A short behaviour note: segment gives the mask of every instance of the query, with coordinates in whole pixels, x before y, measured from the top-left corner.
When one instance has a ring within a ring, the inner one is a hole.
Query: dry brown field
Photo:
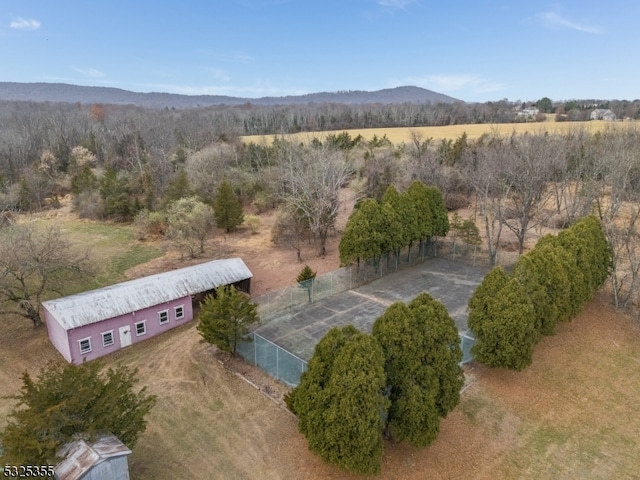
[[[576,319],[559,327],[556,335],[542,340],[536,347],[533,365],[521,373],[487,368],[474,364],[464,367],[469,381],[459,406],[442,422],[440,435],[429,448],[419,450],[406,445],[386,443],[381,477],[385,479],[571,479],[638,478],[640,470],[640,418],[637,414],[637,403],[640,396],[640,328],[637,321],[613,309],[601,295],[588,303]],[[362,478],[325,464],[307,449],[305,438],[297,431],[295,418],[282,406],[283,387],[253,367],[236,361],[224,366],[213,348],[200,340],[194,322],[105,358],[108,365],[123,364],[138,367],[141,383],[159,398],[149,418],[148,427],[129,457],[133,480],[170,479],[351,479]],[[254,274],[254,295],[289,284],[301,268],[292,251],[275,247],[268,240],[273,213],[261,214],[262,226],[256,236],[245,230],[226,236],[219,233],[207,245],[208,259],[240,254]],[[48,341],[45,329],[34,330],[26,319],[0,318],[0,378],[3,396],[18,393],[21,371],[35,372],[49,361],[63,361]],[[134,277],[185,264],[165,243],[155,241],[152,246],[170,253],[126,270],[125,276]],[[304,260],[322,273],[338,267],[336,237],[328,245],[329,256],[321,260],[310,247],[303,252]],[[86,225],[74,231],[77,240],[84,234],[98,254],[114,248],[111,243],[98,241],[106,231]],[[0,398],[0,429],[14,404],[10,399]],[[71,230],[75,220],[72,215],[60,219]],[[128,248],[151,246],[132,241]],[[348,213],[346,208],[339,221],[343,223]],[[241,372],[252,384],[237,376]]]
[[[418,127],[410,128],[406,127],[388,128],[354,129],[346,131],[353,137],[360,135],[366,140],[370,140],[375,136],[381,138],[385,135],[393,144],[412,143],[412,132],[418,132],[423,141],[430,138],[434,140],[455,139],[466,133],[469,140],[476,139],[485,134],[510,135],[515,132],[516,134],[533,133],[564,133],[578,129],[585,129],[592,132],[603,130],[607,128],[619,128],[637,124],[633,122],[609,122],[599,120],[595,121],[573,122],[561,122],[549,121],[537,123],[478,124],[471,124],[429,127]],[[297,142],[308,143],[314,138],[322,139],[331,134],[338,134],[346,130],[316,132],[307,132],[283,135],[284,138]],[[275,137],[274,135],[254,135],[241,137],[245,143],[271,143]]]

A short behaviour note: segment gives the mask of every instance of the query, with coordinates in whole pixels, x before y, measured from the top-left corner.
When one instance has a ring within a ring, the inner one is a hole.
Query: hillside
[[[408,103],[425,104],[450,103],[459,102],[460,100],[426,89],[410,86],[398,87],[370,92],[366,91],[348,91],[315,93],[297,96],[249,98],[209,95],[195,96],[155,92],[149,93],[134,92],[110,87],[97,87],[81,86],[57,83],[26,83],[0,82],[0,101],[61,102],[91,104],[96,103],[134,105],[149,108],[174,108],[181,109],[222,105],[240,105],[248,103],[255,105],[300,105],[312,103],[366,104],[378,103],[383,104]]]

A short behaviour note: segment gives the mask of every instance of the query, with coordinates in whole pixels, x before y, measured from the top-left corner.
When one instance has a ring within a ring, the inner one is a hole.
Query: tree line
[[[495,267],[483,280],[470,300],[468,325],[476,340],[472,352],[476,360],[489,366],[521,370],[531,364],[534,346],[544,336],[554,334],[558,324],[570,319],[580,312],[585,302],[589,300],[608,278],[611,266],[611,250],[598,219],[592,215],[578,221],[555,236],[549,235],[542,237],[531,251],[520,257],[511,274],[506,273],[501,267]]]
[[[448,215],[441,192],[436,187],[428,187],[416,179],[402,194],[392,185],[388,186],[380,202],[373,198],[364,199],[349,217],[339,245],[340,259],[341,263],[346,265],[363,260],[373,260],[377,265],[383,254],[392,252],[399,256],[402,248],[409,245],[409,255],[412,244],[419,241],[420,249],[426,241],[435,236],[446,236],[449,229]]]

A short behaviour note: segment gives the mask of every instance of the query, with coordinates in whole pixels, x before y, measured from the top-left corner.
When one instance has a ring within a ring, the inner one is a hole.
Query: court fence
[[[385,255],[378,259],[365,261],[318,276],[315,279],[297,284],[253,298],[257,305],[262,325],[277,318],[285,311],[298,308],[345,291],[357,288],[383,276],[423,262],[428,259],[437,257],[482,267],[489,266],[488,254],[478,246],[470,245],[453,238],[445,238],[410,247],[406,247],[399,252]],[[252,341],[239,344],[237,351],[247,361],[259,367],[273,377],[293,388],[299,384],[301,375],[307,368],[307,361],[297,356],[255,332],[250,332]],[[461,365],[473,360],[471,349],[475,341],[471,331],[460,332],[460,344],[463,354]],[[520,256],[515,252],[499,251],[496,263],[507,268],[514,265]]]
[[[282,382],[286,385],[292,388],[296,387],[299,383],[303,372],[307,370],[308,362],[258,334],[254,332],[250,332],[251,341],[247,342],[241,342],[237,348],[237,352],[248,362],[259,367],[272,377]],[[475,341],[470,331],[460,335],[460,345],[463,352],[463,358],[459,365],[463,365],[473,360],[471,349]]]
[[[364,261],[317,276],[312,279],[252,298],[258,305],[260,319],[263,324],[279,316],[281,312],[303,306],[348,290],[357,288],[386,275],[421,263],[430,258],[439,257],[476,266],[489,266],[488,254],[479,247],[466,244],[453,238],[446,237],[435,241],[428,241],[421,245],[416,244],[411,247],[406,247],[398,252],[386,254],[377,259]],[[514,264],[520,256],[515,252],[506,252],[498,251],[497,264],[508,267]]]

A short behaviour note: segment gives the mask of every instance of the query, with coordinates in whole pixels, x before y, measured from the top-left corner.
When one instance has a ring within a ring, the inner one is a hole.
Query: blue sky
[[[467,101],[534,100],[547,96],[554,100],[591,98],[632,100],[640,97],[640,3],[636,0],[571,0],[556,2],[533,0],[224,0],[167,2],[139,0],[2,0],[0,7],[0,81],[29,82],[52,82],[115,87],[140,92],[157,91],[188,94],[216,94],[248,97],[277,96],[341,90],[372,90],[414,84]]]

